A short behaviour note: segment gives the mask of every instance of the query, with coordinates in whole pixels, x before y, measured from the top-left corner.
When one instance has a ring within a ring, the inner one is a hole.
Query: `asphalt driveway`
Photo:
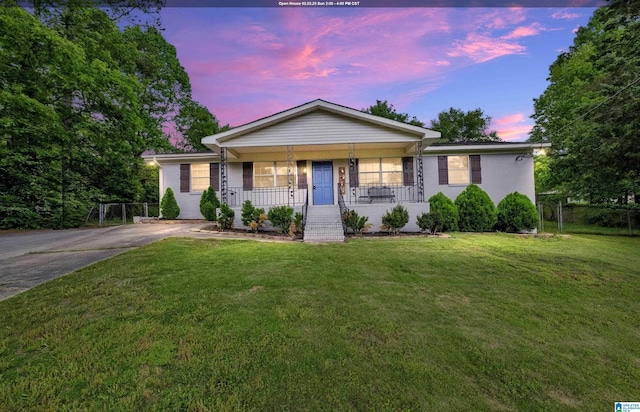
[[[207,237],[207,234],[194,231],[205,225],[200,224],[140,224],[94,229],[75,229],[51,231],[30,231],[0,234],[0,300],[6,299],[16,294],[63,275],[136,247],[141,246],[165,238],[175,236]]]

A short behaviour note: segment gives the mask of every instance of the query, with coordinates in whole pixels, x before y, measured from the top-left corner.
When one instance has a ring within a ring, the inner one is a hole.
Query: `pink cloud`
[[[523,46],[500,38],[495,38],[490,36],[477,33],[470,33],[464,41],[458,40],[453,43],[453,50],[447,53],[451,57],[466,57],[477,63],[482,63],[505,55],[522,54],[527,49]]]
[[[528,120],[523,113],[515,113],[498,118],[493,121],[497,126],[497,133],[500,138],[506,141],[523,141],[527,139],[533,125]]]
[[[518,27],[510,33],[505,36],[502,36],[502,39],[508,40],[537,35],[541,31],[545,29],[538,23],[534,23],[526,27],[522,26]]]
[[[580,17],[582,16],[578,13],[573,13],[566,11],[556,11],[550,16],[554,19],[558,19],[569,20],[575,19]]]
[[[209,108],[223,124],[239,125],[318,98],[357,108],[367,107],[378,98],[388,99],[400,111],[448,82],[454,71],[503,56],[524,54],[527,49],[517,39],[535,34],[543,26],[526,23],[528,10],[522,8],[478,9],[458,10],[447,8],[354,9],[347,13],[336,13],[321,9],[282,8],[241,13],[229,20],[222,19],[212,24],[205,14],[213,11],[200,11],[202,24],[180,24],[167,40],[176,45],[180,60],[191,77],[194,98]],[[374,95],[381,90],[385,91],[383,95]]]

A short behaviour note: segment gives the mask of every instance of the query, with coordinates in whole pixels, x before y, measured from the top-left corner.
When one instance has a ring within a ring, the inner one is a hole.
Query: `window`
[[[448,183],[454,185],[458,184],[460,185],[469,184],[470,180],[469,165],[469,156],[448,156]]]
[[[202,192],[210,186],[219,191],[219,163],[198,163],[190,164],[186,164],[180,164],[180,192]]]
[[[210,163],[195,163],[191,165],[191,192],[200,192],[206,190],[210,185]]]
[[[480,155],[458,155],[456,156],[438,156],[439,185],[444,185],[448,184],[453,185],[468,185],[469,183],[478,184],[482,184]]]
[[[288,168],[286,162],[253,162],[254,178],[254,188],[288,187]],[[296,168],[295,166],[291,169],[294,176],[294,185],[296,185]]]
[[[358,164],[358,176],[359,184],[366,185],[398,185],[402,184],[403,174],[402,158],[384,158],[382,159],[359,159]]]

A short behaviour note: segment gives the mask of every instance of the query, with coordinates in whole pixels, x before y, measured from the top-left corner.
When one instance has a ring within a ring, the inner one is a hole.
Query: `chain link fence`
[[[101,203],[92,206],[84,224],[98,226],[121,225],[129,223],[136,223],[143,218],[155,218],[159,217],[160,208],[158,203]]]
[[[537,206],[540,220],[538,232],[589,234],[618,235],[636,236],[640,235],[640,205],[633,204],[627,205],[598,205],[575,203],[551,202],[544,202],[540,201]]]

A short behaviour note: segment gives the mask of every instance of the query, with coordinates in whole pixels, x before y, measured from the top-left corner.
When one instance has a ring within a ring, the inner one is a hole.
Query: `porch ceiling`
[[[312,160],[349,159],[349,144],[312,144],[310,145],[291,145],[294,159],[299,160]],[[363,143],[353,145],[355,156],[359,158],[378,157],[398,157],[411,156],[415,154],[415,143],[400,142],[386,142],[384,143]],[[286,159],[287,153],[287,146],[264,146],[260,147],[239,147],[227,149],[228,156],[230,161],[249,161],[282,160]]]

